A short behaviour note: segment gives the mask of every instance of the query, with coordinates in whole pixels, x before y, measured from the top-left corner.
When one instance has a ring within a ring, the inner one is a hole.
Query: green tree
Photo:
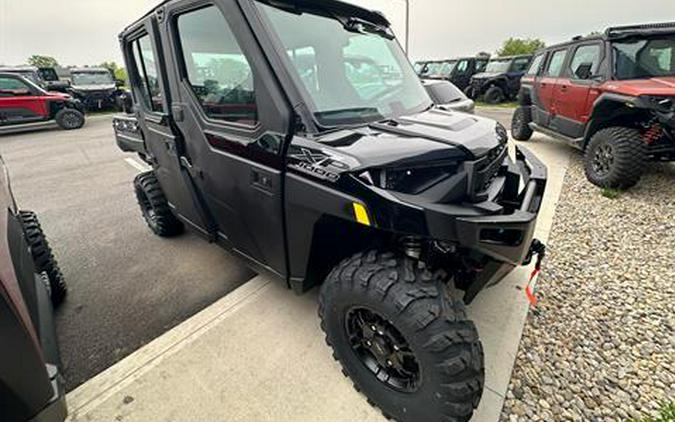
[[[115,79],[127,82],[127,73],[125,68],[119,66],[116,62],[112,61],[107,61],[100,64],[99,67],[107,69],[112,73]]]
[[[546,46],[542,40],[538,39],[532,39],[510,38],[503,42],[501,49],[497,51],[497,56],[505,56],[527,54],[531,54],[540,49]]]
[[[31,55],[27,61],[29,65],[39,67],[57,67],[58,63],[56,59],[50,56],[40,55]]]

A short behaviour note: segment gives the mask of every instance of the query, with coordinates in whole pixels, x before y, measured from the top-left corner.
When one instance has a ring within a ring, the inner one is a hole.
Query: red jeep
[[[527,141],[535,130],[565,140],[585,152],[585,169],[588,179],[597,186],[608,188],[629,188],[638,182],[649,161],[674,161],[675,155],[675,23],[658,24],[610,28],[602,36],[576,37],[570,42],[549,47],[536,54],[530,67],[523,79],[518,98],[519,106],[513,115],[512,130],[514,139]]]
[[[36,128],[48,125],[55,121],[58,126],[65,130],[77,129],[83,126],[85,122],[83,108],[80,102],[63,93],[48,92],[29,80],[18,74],[5,72],[0,74],[0,134],[19,129]]]

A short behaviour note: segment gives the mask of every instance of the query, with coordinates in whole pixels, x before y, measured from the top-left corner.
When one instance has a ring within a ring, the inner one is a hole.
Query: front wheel
[[[334,349],[334,356],[342,365],[344,374],[351,378],[356,389],[363,392],[371,403],[379,407],[386,416],[399,421],[466,421],[470,419],[481,398],[484,382],[484,355],[475,325],[466,317],[464,303],[451,297],[440,275],[431,273],[423,263],[389,253],[370,251],[347,259],[334,268],[321,288],[319,314],[327,343]]]
[[[494,105],[504,102],[506,97],[503,91],[500,87],[496,86],[492,86],[484,93],[484,99],[486,103]]]
[[[49,283],[49,290],[51,302],[55,308],[62,303],[67,294],[67,286],[63,276],[40,224],[37,215],[31,211],[21,211],[19,215],[21,220],[27,242],[30,248],[36,270],[41,273],[46,273]]]
[[[597,186],[604,188],[625,189],[634,186],[641,178],[648,160],[648,153],[647,146],[643,140],[641,134],[635,129],[623,127],[611,127],[598,131],[590,140],[585,153],[584,162],[585,172],[589,181]]]
[[[69,108],[65,108],[58,111],[55,116],[55,121],[59,127],[65,130],[72,130],[81,128],[85,124],[85,119],[84,114],[77,110]]]
[[[533,134],[533,131],[529,124],[531,121],[531,110],[532,109],[520,106],[515,111],[512,118],[512,123],[511,127],[512,133],[513,138],[520,141],[526,141],[530,140]]]

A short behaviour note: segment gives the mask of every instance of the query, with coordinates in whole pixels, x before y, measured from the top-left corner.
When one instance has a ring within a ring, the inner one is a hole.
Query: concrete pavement
[[[382,416],[370,406],[342,375],[323,339],[317,315],[316,291],[301,297],[296,296],[278,283],[259,276],[68,394],[71,421],[356,421],[382,421]],[[531,269],[520,268],[509,275],[501,284],[482,293],[469,308],[469,314],[477,324],[486,353],[486,390],[474,420],[495,422],[500,414],[528,308],[522,288]],[[549,166],[549,182],[536,234],[544,242],[548,238],[571,149],[563,144],[536,134],[528,146]]]

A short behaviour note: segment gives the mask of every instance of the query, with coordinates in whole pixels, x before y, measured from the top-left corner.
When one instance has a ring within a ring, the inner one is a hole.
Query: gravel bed
[[[567,174],[549,242],[549,249],[538,284],[538,313],[529,313],[501,417],[502,421],[570,420],[585,421],[605,421],[626,420],[656,414],[661,402],[675,400],[675,165],[661,164],[655,166],[636,187],[613,199],[603,197],[600,190],[588,183],[584,175],[580,157],[574,154]]]

